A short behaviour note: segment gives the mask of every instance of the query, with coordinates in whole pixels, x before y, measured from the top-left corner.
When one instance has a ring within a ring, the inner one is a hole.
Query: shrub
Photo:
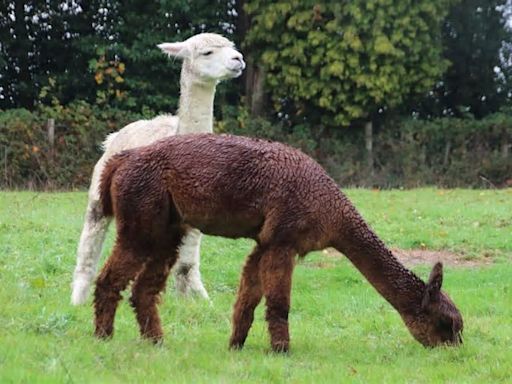
[[[435,185],[449,187],[505,186],[512,177],[512,157],[507,153],[512,134],[512,117],[502,113],[491,115],[481,120],[470,118],[443,118],[430,121],[412,120],[405,120],[394,126],[390,125],[379,133],[376,142],[377,173],[387,176],[387,183],[394,187],[398,185],[409,187],[420,185]]]
[[[223,120],[216,122],[215,128],[217,133],[227,132],[282,141],[301,149],[318,160],[342,186],[391,187],[412,187],[428,185],[437,185],[443,187],[496,187],[512,185],[512,156],[508,153],[512,139],[512,114],[498,113],[481,120],[470,118],[445,118],[428,121],[411,119],[389,122],[377,128],[374,140],[375,169],[368,173],[362,128],[354,127],[338,130],[319,129],[303,124],[293,126],[283,122],[275,123],[262,118],[251,118],[245,109],[232,107],[222,110]],[[93,106],[83,102],[76,102],[68,106],[41,107],[33,113],[23,109],[0,111],[0,188],[56,189],[88,187],[93,166],[101,155],[101,144],[108,133],[118,130],[128,123],[143,117],[138,114],[131,114],[113,108]],[[49,118],[55,119],[55,146],[50,147],[47,135],[47,122]]]
[[[81,102],[76,102],[65,107],[58,105],[51,107],[41,107],[33,112],[22,109],[0,111],[0,152],[3,171],[0,180],[0,187],[5,188],[54,189],[83,187],[88,185],[94,164],[101,155],[101,144],[108,133],[118,130],[129,122],[138,119],[140,115],[130,114],[119,110],[94,106]],[[47,133],[47,123],[50,118],[55,119],[55,136],[54,145],[50,146]]]
[[[413,187],[429,185],[436,185],[442,187],[499,187],[512,185],[512,156],[508,154],[512,136],[512,115],[505,113],[498,113],[481,120],[470,118],[444,118],[433,120],[404,119],[397,121],[390,121],[378,128],[374,138],[374,156],[375,166],[372,173],[367,169],[363,132],[360,127],[353,127],[335,131],[320,131],[304,125],[290,127],[281,122],[274,124],[261,118],[251,119],[243,109],[235,118],[233,113],[218,125],[219,131],[262,137],[285,142],[303,150],[318,160],[341,185],[348,186],[383,187]]]

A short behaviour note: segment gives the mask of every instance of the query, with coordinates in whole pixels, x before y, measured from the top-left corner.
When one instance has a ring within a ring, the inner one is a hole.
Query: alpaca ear
[[[437,291],[440,291],[442,285],[443,279],[443,266],[441,262],[437,262],[434,266],[430,274],[429,279],[427,285],[428,286],[432,289],[437,289]]]
[[[443,280],[443,266],[441,262],[437,262],[434,266],[430,274],[429,280],[428,280],[422,302],[422,308],[426,309],[430,303],[437,301],[439,297],[442,284]]]
[[[190,56],[190,52],[186,43],[182,42],[177,42],[173,43],[162,43],[157,45],[161,50],[169,56],[175,57],[183,59],[187,58]]]

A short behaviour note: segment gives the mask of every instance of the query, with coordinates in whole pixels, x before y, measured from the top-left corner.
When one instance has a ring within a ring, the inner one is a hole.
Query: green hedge
[[[411,119],[399,121],[375,128],[374,147],[375,166],[372,173],[367,168],[363,133],[361,128],[340,129],[330,133],[303,125],[291,126],[273,123],[263,119],[251,119],[243,109],[224,113],[224,120],[216,123],[216,132],[228,132],[272,139],[286,142],[305,151],[317,159],[342,186],[393,187],[412,187],[428,185],[437,185],[443,187],[499,187],[512,185],[512,157],[507,150],[512,142],[512,115],[504,113],[491,115],[483,120],[446,118],[429,121],[423,121]],[[101,144],[107,134],[143,116],[107,108],[99,108],[79,101],[67,106],[43,107],[33,113],[22,109],[0,111],[0,187],[4,189],[22,188],[39,189],[59,189],[84,188],[88,186],[93,166],[101,155]],[[52,149],[47,136],[47,123],[50,118],[55,119],[55,141]]]
[[[101,144],[108,133],[118,130],[126,124],[139,118],[141,116],[113,109],[98,108],[83,102],[76,102],[68,106],[43,107],[33,113],[23,109],[0,111],[0,155],[1,167],[0,188],[56,189],[81,188],[88,185],[94,164],[101,155]],[[53,148],[50,147],[47,131],[47,123],[50,118],[55,119],[55,138]]]
[[[376,152],[377,164],[377,183],[410,187],[422,185],[435,185],[449,187],[503,187],[512,184],[512,157],[509,151],[512,140],[512,116],[504,113],[497,113],[480,120],[471,119],[445,118],[428,121],[408,120],[380,132],[377,138]]]
[[[342,186],[357,186],[391,188],[396,187],[404,187],[408,188],[429,185],[436,185],[440,187],[499,187],[512,186],[512,113],[497,113],[480,120],[472,118],[445,118],[427,121],[411,119],[388,122],[384,126],[376,127],[374,137],[374,167],[371,172],[368,168],[363,131],[362,127],[342,128],[330,133],[320,130],[314,130],[304,125],[291,127],[271,123],[262,119],[251,119],[242,112],[239,117],[229,119],[221,124],[222,130],[236,133],[257,136],[286,142],[305,151],[317,159]]]

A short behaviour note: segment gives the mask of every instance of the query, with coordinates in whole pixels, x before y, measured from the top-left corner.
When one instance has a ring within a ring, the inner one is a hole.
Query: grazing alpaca
[[[183,42],[159,44],[161,50],[171,56],[183,59],[180,83],[181,89],[178,116],[167,115],[159,116],[151,120],[141,120],[130,124],[119,131],[108,136],[104,144],[105,152],[95,166],[89,191],[89,199],[83,228],[77,252],[77,263],[74,274],[71,302],[76,305],[84,303],[87,297],[89,288],[93,280],[110,219],[104,216],[99,198],[99,182],[101,173],[108,159],[113,155],[123,150],[149,144],[161,138],[184,133],[213,132],[213,103],[216,85],[220,80],[238,77],[245,67],[242,55],[234,49],[232,42],[218,34],[204,33],[194,36]],[[199,269],[199,250],[201,234],[198,230],[191,230],[183,240],[179,253],[180,257],[175,269],[177,291],[183,294],[196,293],[207,299],[208,295],[201,281]]]
[[[177,250],[182,238],[192,226],[208,234],[233,238],[246,237],[254,239],[257,245],[249,256],[243,271],[233,315],[233,328],[230,344],[231,348],[242,348],[253,319],[254,310],[264,295],[266,300],[266,317],[273,351],[287,351],[289,347],[288,316],[290,301],[291,279],[295,256],[332,246],[345,254],[377,290],[399,313],[413,336],[425,346],[460,343],[463,324],[461,315],[449,297],[442,290],[442,264],[436,263],[427,284],[400,264],[390,251],[368,226],[336,184],[315,161],[299,151],[279,143],[233,136],[200,135],[170,137],[149,146],[127,151],[115,156],[108,162],[102,175],[100,193],[105,215],[115,215],[118,236],[112,254],[98,278],[95,293],[95,333],[99,338],[112,336],[114,318],[121,291],[133,280],[131,303],[135,310],[142,336],[158,342],[163,336],[156,305],[170,269],[177,258]]]

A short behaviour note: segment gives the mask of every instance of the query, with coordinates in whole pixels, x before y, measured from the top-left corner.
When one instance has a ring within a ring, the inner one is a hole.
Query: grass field
[[[261,304],[244,350],[235,352],[227,350],[232,308],[241,266],[252,245],[251,241],[207,237],[203,243],[202,274],[213,303],[175,298],[171,283],[160,308],[166,337],[163,346],[155,347],[139,339],[134,316],[126,302],[122,303],[116,319],[116,332],[112,341],[102,342],[92,338],[92,306],[72,307],[69,303],[70,283],[86,200],[86,193],[0,192],[0,383],[165,382],[201,383],[264,383],[269,382],[332,383],[511,383],[512,377],[512,190],[487,191],[420,189],[408,191],[347,190],[348,195],[384,241],[393,248],[447,250],[476,261],[493,261],[489,264],[470,268],[445,267],[444,287],[463,313],[465,322],[464,345],[459,348],[425,349],[411,337],[395,311],[376,292],[346,259],[320,252],[312,254],[298,264],[294,276],[290,317],[291,353],[284,356],[271,353]],[[419,265],[412,268],[425,279],[430,266]],[[112,243],[112,233],[107,242],[106,254]]]

